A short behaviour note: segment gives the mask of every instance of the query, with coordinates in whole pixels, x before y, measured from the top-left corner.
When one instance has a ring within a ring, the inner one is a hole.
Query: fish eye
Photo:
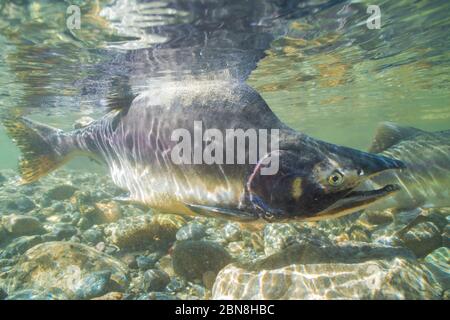
[[[344,180],[344,176],[340,173],[341,172],[335,171],[328,177],[328,183],[333,186],[338,186],[342,184]]]

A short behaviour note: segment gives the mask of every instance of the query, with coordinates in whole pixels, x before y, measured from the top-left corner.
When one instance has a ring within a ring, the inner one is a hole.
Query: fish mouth
[[[400,186],[396,184],[389,184],[381,188],[370,190],[353,190],[346,194],[346,195],[331,206],[308,220],[319,220],[331,218],[335,218],[352,213],[365,208],[376,201],[380,200],[400,190]]]

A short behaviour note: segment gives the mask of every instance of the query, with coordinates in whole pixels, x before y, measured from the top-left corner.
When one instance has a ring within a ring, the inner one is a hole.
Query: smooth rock
[[[417,257],[422,257],[426,255],[435,249],[442,245],[442,238],[438,227],[431,222],[423,222],[413,227],[408,231],[400,236],[401,239],[406,247],[407,247],[415,253]]]
[[[249,271],[230,264],[219,272],[212,290],[212,299],[327,299],[439,299],[443,291],[441,287],[429,273],[421,268],[419,264],[401,259],[395,259],[389,262],[385,261],[369,261],[357,264],[327,264],[291,265],[278,269],[267,271]]]
[[[86,297],[91,297],[96,294],[103,295],[107,290],[112,291],[124,291],[127,287],[129,283],[126,266],[116,259],[100,252],[85,245],[77,243],[63,242],[51,242],[38,245],[29,250],[21,257],[19,261],[7,275],[5,281],[6,285],[6,289],[8,293],[26,289],[47,290],[59,289],[70,299],[75,299],[81,296]],[[109,272],[110,276],[106,286],[104,283],[106,272]],[[82,288],[87,288],[82,295]]]
[[[46,192],[44,196],[52,200],[58,200],[60,201],[68,199],[74,195],[75,191],[77,191],[77,188],[71,185],[59,185],[50,189]]]
[[[185,224],[185,220],[180,216],[169,214],[163,214],[159,215],[153,215],[133,216],[122,219],[116,223],[111,224],[106,227],[104,231],[109,241],[121,248],[137,247],[141,247],[152,244],[157,248],[160,248],[166,246],[175,240],[176,232]]]
[[[189,223],[178,230],[176,234],[176,240],[180,241],[187,240],[199,240],[206,236],[206,230],[204,226],[198,223]]]
[[[168,274],[163,271],[156,269],[151,269],[144,272],[143,281],[143,288],[146,292],[157,291],[161,291],[169,284],[170,280],[170,278]]]
[[[102,296],[108,291],[108,287],[110,283],[111,271],[105,271],[91,272],[84,277],[76,284],[74,292],[76,299],[90,299],[96,297]]]
[[[188,240],[177,243],[172,254],[173,266],[175,273],[189,280],[198,279],[202,279],[203,274],[208,271],[217,272],[231,261],[231,257],[223,247],[216,243],[209,241],[200,241]]]
[[[39,220],[34,217],[30,216],[12,214],[12,215],[5,216],[2,220],[4,228],[14,237],[29,235],[34,235],[41,234],[45,233],[45,230],[41,224]]]

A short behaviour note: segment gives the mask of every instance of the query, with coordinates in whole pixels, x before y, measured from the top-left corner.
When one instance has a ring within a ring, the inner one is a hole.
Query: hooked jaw
[[[358,211],[363,209],[375,202],[391,195],[401,189],[400,186],[395,184],[388,184],[378,189],[364,190],[359,188],[368,180],[388,170],[400,170],[406,168],[403,162],[398,160],[374,154],[367,153],[351,149],[343,148],[347,149],[346,156],[350,158],[353,163],[357,164],[361,171],[360,175],[363,176],[359,184],[331,206],[322,211],[307,220],[321,220],[327,218],[331,218],[338,217]]]

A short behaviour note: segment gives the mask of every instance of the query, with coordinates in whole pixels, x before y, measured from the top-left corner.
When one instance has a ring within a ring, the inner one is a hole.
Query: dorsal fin
[[[128,82],[128,78],[115,78],[112,82],[111,89],[109,94],[106,99],[107,107],[111,110],[124,110],[126,113],[132,102],[137,95],[133,93],[132,89]]]
[[[424,131],[413,127],[401,126],[395,123],[391,122],[382,122],[379,126],[376,133],[368,152],[377,153],[381,152],[405,139],[406,139],[419,133],[423,133]]]

